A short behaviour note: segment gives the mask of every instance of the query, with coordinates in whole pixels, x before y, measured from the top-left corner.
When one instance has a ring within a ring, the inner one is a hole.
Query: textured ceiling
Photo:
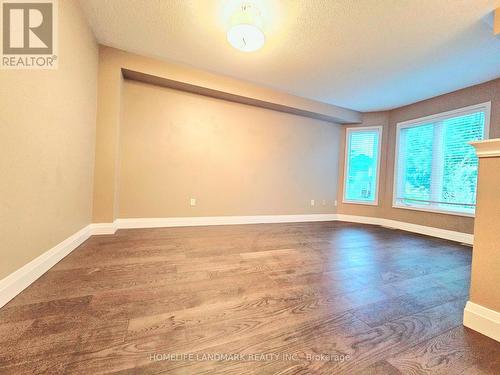
[[[242,0],[80,0],[99,43],[148,56],[171,60],[256,83],[297,95],[361,111],[381,110],[397,107],[492,79],[500,76],[500,39],[493,36],[492,29],[484,20],[492,10],[500,5],[500,0],[253,0],[244,2],[256,3],[263,15],[266,43],[263,49],[252,53],[245,53],[234,49],[227,43],[225,35],[229,17]]]

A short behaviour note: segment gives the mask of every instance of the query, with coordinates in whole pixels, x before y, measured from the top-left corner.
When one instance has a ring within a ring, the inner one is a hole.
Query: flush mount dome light
[[[252,52],[260,49],[264,45],[265,39],[264,35],[261,30],[257,27],[253,25],[245,24],[239,24],[231,27],[227,34],[227,38],[230,44],[235,48],[242,51],[247,52]]]
[[[259,26],[261,26],[262,22],[259,10],[251,4],[244,3],[246,4],[242,4],[241,9],[235,13],[231,19],[231,25],[227,33],[227,41],[235,48],[244,52],[251,52],[259,50],[264,45],[265,37]]]

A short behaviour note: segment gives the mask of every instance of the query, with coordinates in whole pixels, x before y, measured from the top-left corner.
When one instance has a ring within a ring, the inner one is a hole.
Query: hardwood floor
[[[228,374],[425,374],[500,374],[500,344],[462,326],[463,309],[468,295],[471,249],[451,242],[378,227],[335,222],[123,230],[112,236],[98,236],[90,239],[0,310],[0,374],[54,373],[97,374],[101,373],[152,374],[162,373],[187,374],[221,373]]]

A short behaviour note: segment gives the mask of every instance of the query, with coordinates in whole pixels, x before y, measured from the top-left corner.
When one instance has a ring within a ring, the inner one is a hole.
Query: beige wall
[[[59,68],[55,70],[0,70],[0,240],[0,280],[91,222],[93,168],[95,133],[97,64],[97,46],[77,2],[72,0],[59,1]]]
[[[166,216],[153,210],[160,208],[140,210],[136,191],[134,203],[135,208],[128,207],[128,199],[135,195],[127,190],[124,197],[119,197],[122,193],[119,178],[120,156],[119,147],[124,138],[120,138],[121,122],[129,120],[119,118],[123,114],[122,81],[119,69],[124,68],[153,75],[213,88],[223,91],[241,93],[257,98],[261,95],[278,100],[274,93],[244,83],[179,66],[154,60],[106,47],[102,47],[100,76],[102,91],[98,117],[98,141],[96,159],[96,178],[94,202],[94,222],[109,222],[119,217],[136,216],[148,216],[148,212],[155,216]],[[342,203],[344,151],[344,134],[341,135],[338,194],[339,207],[337,212],[345,214],[380,217],[469,233],[473,232],[473,218],[392,208],[392,185],[395,145],[395,129],[398,122],[488,101],[492,101],[491,124],[491,136],[499,135],[500,100],[499,79],[476,86],[389,111],[363,114],[362,125],[383,125],[381,170],[380,179],[379,205],[374,207]],[[227,203],[229,207],[211,209],[205,212],[199,207],[185,211],[176,209],[176,215],[205,215],[209,212],[242,212],[232,209],[238,206]],[[184,192],[178,205],[184,207],[187,197],[196,193],[187,191],[187,185],[178,188]],[[299,99],[278,95],[279,99],[294,104],[308,105],[311,103],[301,103]],[[168,213],[172,207],[167,204]],[[251,212],[264,212],[258,209]]]
[[[340,148],[342,153],[341,157],[338,195],[339,205],[338,212],[344,214],[379,217],[411,223],[468,233],[474,233],[474,218],[402,209],[392,208],[393,177],[396,136],[396,123],[484,102],[491,101],[490,138],[500,137],[500,78],[482,84],[385,112],[371,113],[364,114],[362,125],[383,125],[383,136],[381,166],[381,171],[379,185],[379,206],[366,206],[342,203],[343,189],[342,183],[344,171],[345,129],[343,129],[342,143]]]
[[[339,125],[313,119],[207,97],[132,81],[125,80],[122,89],[122,118],[120,131],[119,214],[120,218],[195,216],[330,213],[335,211],[334,202],[336,196],[339,134]],[[190,196],[197,199],[197,207],[189,207]],[[316,205],[311,208],[310,199],[316,200]]]
[[[98,88],[96,126],[96,136],[95,159],[92,221],[96,223],[103,222],[113,222],[118,214],[118,209],[115,203],[118,194],[117,185],[118,155],[120,122],[121,94],[122,76],[120,66],[113,54],[109,53],[112,49],[100,46],[99,53]]]
[[[156,77],[159,81],[171,80],[232,95],[241,96],[252,100],[261,101],[307,112],[317,115],[327,115],[331,118],[342,118],[346,122],[357,121],[360,116],[358,112],[298,97],[232,78],[213,74],[181,65],[149,58],[108,47],[100,46],[100,53],[99,84],[97,126],[93,221],[97,223],[102,222],[113,222],[118,216],[121,211],[119,207],[119,190],[118,181],[120,156],[119,151],[119,141],[121,128],[122,85],[123,81],[121,70],[125,69]],[[331,191],[335,192],[337,186],[333,186]],[[190,112],[194,114],[196,109],[192,108]]]
[[[500,233],[498,229],[498,222],[500,215],[500,157],[491,157],[486,158],[480,158],[477,205],[474,246],[471,277],[470,300],[473,302],[493,310],[500,312]],[[497,145],[500,145],[499,139]]]

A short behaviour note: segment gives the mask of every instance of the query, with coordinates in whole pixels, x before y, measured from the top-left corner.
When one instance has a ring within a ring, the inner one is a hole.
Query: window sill
[[[342,203],[345,204],[350,204],[363,205],[374,206],[378,206],[378,202],[377,201],[373,202],[358,201],[346,200],[342,200]]]
[[[430,208],[424,208],[416,207],[402,206],[393,204],[391,208],[402,209],[417,211],[435,213],[449,215],[467,217],[474,218],[476,214],[470,213],[458,212],[442,210]]]

